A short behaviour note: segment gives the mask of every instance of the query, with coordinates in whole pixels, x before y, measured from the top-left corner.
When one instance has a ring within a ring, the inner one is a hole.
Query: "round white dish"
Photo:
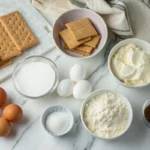
[[[41,122],[42,126],[47,133],[53,136],[62,136],[66,134],[72,129],[74,122],[74,118],[72,112],[67,108],[61,105],[54,105],[49,107],[45,110],[44,111],[41,117]],[[47,129],[45,124],[47,116],[52,113],[54,112],[63,112],[67,113],[70,121],[69,125],[66,131],[62,133],[58,134],[55,134],[50,131]]]
[[[73,9],[66,12],[59,16],[55,23],[54,22],[53,31],[53,39],[56,46],[58,50],[59,50],[64,54],[67,56],[78,59],[83,59],[90,58],[96,55],[102,50],[105,45],[107,41],[108,34],[107,27],[102,17],[93,11],[92,11],[88,9],[83,9],[83,8],[81,9]],[[76,53],[65,50],[63,46],[63,43],[59,35],[59,32],[67,27],[64,25],[69,22],[70,22],[84,18],[89,18],[92,23],[97,31],[101,36],[101,39],[97,47],[90,56],[83,56]]]
[[[129,44],[132,43],[140,47],[145,50],[150,52],[150,44],[147,42],[143,40],[135,38],[129,38],[131,39],[127,39],[122,41],[118,43],[112,48],[108,57],[108,65],[109,71],[112,76],[117,82],[126,87],[131,88],[136,88],[134,89],[139,88],[143,88],[150,84],[150,83],[148,83],[144,85],[139,86],[135,86],[127,85],[119,80],[114,74],[111,67],[111,60],[115,52],[121,47]]]
[[[111,91],[111,90],[104,89],[102,90],[97,90],[93,92],[86,98],[82,104],[80,111],[81,120],[84,127],[90,134],[100,139],[108,140],[112,140],[118,138],[124,134],[125,134],[125,133],[128,129],[130,126],[132,122],[133,117],[133,113],[131,105],[126,97],[125,98],[122,94],[115,92]],[[84,122],[83,115],[85,106],[88,101],[93,97],[99,94],[101,94],[108,93],[108,92],[112,93],[121,97],[126,103],[128,107],[129,112],[129,116],[128,123],[124,131],[119,135],[115,137],[107,138],[103,138],[96,135],[90,131],[87,127]]]

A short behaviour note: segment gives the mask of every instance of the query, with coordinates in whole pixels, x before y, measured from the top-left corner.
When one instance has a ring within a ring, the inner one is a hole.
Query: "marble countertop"
[[[87,70],[87,78],[91,83],[93,87],[93,91],[97,89],[108,89],[119,92],[126,96],[129,100],[132,106],[134,115],[132,124],[127,133],[123,136],[113,141],[106,141],[95,138],[88,133],[84,128],[81,122],[79,112],[82,101],[76,100],[72,97],[64,98],[58,96],[56,92],[43,99],[39,100],[31,100],[23,97],[17,93],[13,86],[12,79],[10,78],[4,82],[0,84],[7,92],[9,97],[9,103],[15,103],[19,104],[22,108],[24,112],[24,118],[20,123],[16,125],[12,124],[12,132],[9,137],[4,138],[0,138],[0,150],[100,150],[98,149],[105,150],[149,150],[150,144],[150,129],[146,127],[142,119],[142,106],[145,101],[150,98],[150,87],[145,88],[136,90],[134,89],[129,89],[117,83],[111,76],[108,69],[107,64],[107,57],[109,52],[111,48],[116,42],[109,39],[105,48],[102,52],[93,58],[86,60],[77,60],[67,57],[63,55],[56,49],[54,49],[46,56],[51,59],[55,62],[58,68],[59,72],[60,80],[69,77],[69,71],[72,65],[79,63],[84,65]],[[43,129],[40,123],[40,117],[43,111],[49,106],[54,104],[62,104],[69,108],[73,113],[75,119],[75,123],[72,130],[66,135],[62,137],[53,137],[47,134]],[[50,16],[44,15],[52,24],[54,20]],[[146,35],[142,38],[150,41],[150,39],[145,31]],[[142,35],[140,34],[135,37],[139,37]],[[133,16],[134,12],[132,12],[131,16]],[[135,20],[131,19],[132,23]],[[134,5],[140,5],[139,3]],[[146,14],[148,11],[146,9]]]

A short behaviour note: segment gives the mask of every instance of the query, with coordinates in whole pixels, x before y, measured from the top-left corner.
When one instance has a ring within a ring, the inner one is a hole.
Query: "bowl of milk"
[[[25,97],[33,99],[36,99],[44,97],[53,92],[57,86],[59,80],[57,67],[53,61],[48,58],[41,56],[33,56],[27,58],[18,64],[15,68],[12,76],[13,82],[15,88],[18,92],[19,93]]]

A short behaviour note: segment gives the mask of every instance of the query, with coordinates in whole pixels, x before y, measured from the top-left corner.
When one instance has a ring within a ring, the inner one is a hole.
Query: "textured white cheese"
[[[130,44],[126,45],[117,50],[117,51],[114,55],[111,62],[112,62],[111,67],[112,65],[112,70],[114,74],[117,78],[125,83],[125,84],[134,86],[138,86],[146,84],[150,82],[150,53],[148,53],[145,50],[141,49],[135,45],[133,44]]]
[[[106,94],[97,95],[94,97],[86,104],[84,112],[84,121],[88,129],[96,135],[100,137],[105,138],[114,137],[118,135],[126,128],[128,121],[129,116],[128,107],[125,101],[123,100],[118,96],[111,93],[104,93]]]

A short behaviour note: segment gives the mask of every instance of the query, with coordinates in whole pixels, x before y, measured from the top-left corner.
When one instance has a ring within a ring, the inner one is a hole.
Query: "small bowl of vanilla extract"
[[[149,128],[150,128],[150,100],[147,100],[143,105],[143,107],[142,112],[144,121]]]

